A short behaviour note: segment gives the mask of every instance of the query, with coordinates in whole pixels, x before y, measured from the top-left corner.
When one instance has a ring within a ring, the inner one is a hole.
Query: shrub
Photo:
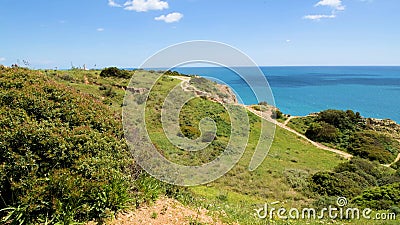
[[[322,121],[326,123],[330,124],[337,128],[341,130],[352,129],[354,128],[359,119],[353,111],[349,110],[345,112],[346,111],[338,110],[326,110],[324,111],[323,111],[318,114],[317,121]]]
[[[334,126],[323,121],[319,122],[315,122],[310,125],[305,134],[306,136],[312,140],[322,142],[331,142],[335,140],[338,136],[339,135],[339,131]]]
[[[362,180],[357,174],[347,172],[343,173],[322,172],[318,172],[311,177],[309,181],[309,187],[311,191],[320,194],[318,195],[335,196],[339,196],[352,197],[360,194],[362,189],[357,181]]]
[[[288,169],[284,171],[284,174],[289,185],[293,188],[297,190],[304,191],[307,186],[307,178],[309,175],[310,174],[306,171],[298,169]]]
[[[104,95],[105,97],[109,97],[111,98],[115,97],[117,93],[115,92],[111,86],[107,87],[106,88],[104,91]]]
[[[395,183],[393,184],[387,185],[380,187],[376,187],[366,190],[359,196],[354,199],[353,198],[353,202],[359,205],[370,208],[380,210],[385,210],[389,209],[394,206],[398,206],[400,203],[400,183]]]
[[[110,68],[105,68],[105,69],[101,71],[100,76],[103,77],[114,77],[128,79],[131,77],[130,73],[128,71],[119,69],[115,67],[108,67]]]
[[[165,75],[172,76],[183,76],[185,75],[178,73],[180,72],[168,70],[164,72]]]
[[[2,223],[42,223],[46,221],[65,224],[103,218],[125,207],[130,199],[130,168],[131,162],[123,137],[121,122],[105,105],[87,95],[78,93],[41,75],[39,71],[31,71],[24,69],[14,68],[0,71],[0,149],[0,187],[1,193],[0,210],[0,218],[9,215],[8,220]]]
[[[258,105],[267,106],[268,106],[268,103],[266,101],[262,101],[258,103]]]
[[[385,135],[379,134],[374,131],[364,131],[360,132],[356,132],[350,136],[349,140],[348,151],[353,154],[360,157],[367,158],[373,161],[378,161],[381,163],[388,163],[392,162],[395,158],[394,154],[389,151],[392,150],[392,146],[394,146],[397,144],[395,140]]]
[[[200,137],[201,133],[199,129],[195,127],[189,126],[183,126],[182,128],[181,126],[181,131],[184,136],[190,139],[195,139],[199,137]]]
[[[283,113],[279,110],[277,109],[272,111],[272,116],[271,114],[272,119],[280,119],[284,118]]]
[[[365,159],[354,157],[351,161],[342,163],[335,167],[333,172],[319,172],[313,175],[308,179],[309,185],[309,189],[313,192],[323,196],[343,196],[351,198],[355,197],[359,195],[368,196],[368,193],[363,190],[375,190],[376,187],[386,185],[386,186],[393,185],[399,182],[400,177],[397,175],[390,169],[383,167],[376,162],[371,162]],[[362,203],[361,200],[357,200],[357,203]],[[377,193],[381,193],[383,191],[374,191]],[[384,204],[381,201],[380,205]],[[389,200],[384,198],[385,201]],[[360,199],[362,197],[356,197]]]

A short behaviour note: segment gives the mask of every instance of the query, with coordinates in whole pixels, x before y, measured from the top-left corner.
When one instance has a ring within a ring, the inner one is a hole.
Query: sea
[[[310,66],[306,66],[298,67],[292,66],[290,67],[259,67],[261,73],[267,80],[273,95],[274,103],[283,113],[298,116],[302,116],[328,109],[338,109],[345,110],[350,109],[356,112],[360,112],[362,116],[381,119],[391,119],[400,124],[400,67],[366,66],[361,67],[353,66],[334,67],[326,66],[322,67]],[[223,67],[179,67],[171,69],[181,73],[202,76],[230,86],[234,91],[242,103],[247,105],[256,104],[261,100],[253,94],[254,86],[254,82],[250,86],[243,78],[259,79],[261,84],[266,85],[261,81],[265,79],[254,71],[258,71],[252,67],[229,68]]]

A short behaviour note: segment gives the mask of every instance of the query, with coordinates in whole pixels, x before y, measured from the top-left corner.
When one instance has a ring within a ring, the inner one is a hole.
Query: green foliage
[[[318,172],[311,177],[310,182],[310,188],[312,192],[315,192],[321,195],[334,196],[341,196],[350,197],[361,193],[361,188],[357,184],[357,183],[351,179],[357,176],[350,176],[355,174],[347,173],[342,173],[322,172]]]
[[[364,157],[374,161],[378,161],[382,163],[390,164],[395,158],[398,153],[399,149],[399,143],[392,138],[386,135],[378,133],[374,131],[362,131],[358,132],[355,132],[350,136],[349,141],[347,148],[349,152],[357,156]]]
[[[165,75],[170,76],[187,76],[176,71],[175,71],[168,70],[164,72]]]
[[[323,121],[319,122],[315,122],[310,125],[305,134],[306,136],[312,140],[320,142],[331,142],[337,139],[337,138],[339,134],[339,130],[332,125]]]
[[[268,106],[268,103],[266,101],[262,101],[258,103],[258,105],[263,106]]]
[[[192,139],[198,139],[201,135],[199,127],[201,119],[208,117],[215,121],[217,129],[215,139],[211,133],[204,133],[202,137],[203,142],[213,141],[211,144],[201,151],[184,151],[169,142],[165,135],[161,121],[161,106],[163,101],[171,89],[175,87],[180,82],[164,75],[155,85],[147,100],[146,107],[146,123],[149,130],[150,137],[155,144],[156,147],[165,157],[174,162],[186,165],[198,165],[204,163],[210,162],[220,155],[227,145],[230,136],[231,128],[229,116],[225,108],[221,104],[201,98],[194,98],[186,103],[181,110],[179,116],[180,130],[185,137]]]
[[[365,120],[362,119],[359,113],[355,113],[350,110],[345,111],[337,110],[328,110],[320,112],[316,117],[297,118],[290,122],[289,126],[302,133],[312,140],[319,142],[325,143],[336,148],[344,150],[354,155],[374,161],[378,161],[384,164],[390,164],[396,157],[400,149],[400,144],[392,137],[385,133],[373,130],[367,126]]]
[[[198,139],[196,138],[200,137],[201,133],[199,129],[195,127],[186,125],[181,127],[181,131],[184,136],[190,139]]]
[[[284,116],[282,112],[280,110],[276,109],[277,110],[273,110],[272,113],[271,117],[274,119],[280,119],[284,118]]]
[[[284,171],[284,176],[285,174],[286,179],[290,186],[296,190],[301,191],[305,191],[307,187],[308,183],[307,182],[307,178],[309,177],[309,173],[307,171],[299,169],[288,169]]]
[[[130,176],[132,172],[128,166],[132,163],[124,142],[120,118],[112,113],[107,106],[87,95],[78,93],[72,89],[48,79],[39,71],[31,71],[24,69],[15,68],[0,70],[0,144],[0,183],[1,197],[0,205],[3,209],[0,213],[4,223],[14,222],[31,223],[71,223],[104,218],[115,212],[124,208],[130,200]]]
[[[252,105],[251,108],[253,108],[253,109],[258,111],[265,112],[268,110],[269,110],[267,106],[261,105]]]
[[[112,98],[116,96],[116,92],[114,91],[112,87],[107,87],[104,91],[104,95],[105,97],[109,97]]]
[[[158,215],[158,213],[157,212],[153,212],[150,217],[153,219],[156,219]]]
[[[366,190],[359,196],[353,199],[353,202],[359,205],[370,208],[380,210],[385,209],[389,209],[400,206],[400,182],[391,184],[380,187],[376,187]]]
[[[141,173],[133,183],[134,185],[134,191],[136,194],[134,199],[134,203],[136,207],[138,207],[144,204],[148,204],[154,202],[161,196],[165,196],[176,199],[186,204],[191,203],[195,200],[187,189],[164,183],[145,173]]]
[[[115,67],[108,67],[110,68],[105,68],[105,69],[101,71],[100,76],[103,77],[110,77],[123,78],[128,79],[132,76],[131,75],[128,71],[119,69]]]
[[[398,187],[400,177],[393,173],[390,169],[382,167],[378,163],[359,158],[353,158],[351,161],[340,164],[335,168],[333,172],[317,172],[308,179],[309,183],[309,189],[313,192],[323,196],[344,196],[350,198],[354,198],[354,202],[362,206],[368,206],[375,204],[377,209],[388,209],[393,205],[398,204],[398,197],[394,198],[392,195],[398,195],[398,190],[393,192],[393,194],[388,194],[393,188]],[[382,202],[373,202],[373,200],[382,200]]]
[[[314,123],[315,118],[312,116],[307,116],[305,117],[293,118],[289,121],[288,126],[293,129],[300,133],[305,135],[306,132],[312,123]]]
[[[359,113],[356,114],[351,110],[344,111],[340,110],[326,110],[319,113],[316,120],[318,121],[322,121],[326,123],[330,124],[339,129],[342,131],[348,129],[353,129],[357,123],[361,120]]]
[[[400,161],[398,161],[390,166],[392,167],[392,168],[396,170],[397,170],[397,171],[400,175]]]

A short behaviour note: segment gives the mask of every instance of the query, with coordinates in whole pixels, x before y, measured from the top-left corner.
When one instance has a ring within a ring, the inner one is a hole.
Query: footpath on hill
[[[340,150],[328,147],[320,143],[311,140],[304,135],[294,130],[283,123],[281,123],[271,118],[272,113],[268,111],[266,112],[262,112],[255,110],[249,106],[246,106],[247,109],[254,114],[268,121],[273,123],[282,128],[302,138],[313,145],[319,149],[329,151],[337,154],[347,159],[350,159],[354,156],[350,154]]]
[[[272,123],[292,133],[308,142],[317,148],[323,150],[335,153],[344,158],[350,160],[353,156],[353,155],[338,149],[332,148],[324,145],[320,143],[314,141],[310,139],[304,135],[287,126],[290,121],[295,118],[299,118],[301,116],[292,116],[287,119],[284,123],[281,123],[271,117],[272,113],[270,110],[263,112],[256,110],[249,106],[244,105],[247,109],[255,115]],[[172,77],[181,80],[181,88],[185,91],[193,91],[193,90],[197,93],[205,93],[197,89],[197,88],[190,85],[190,77],[180,76],[174,76]],[[390,164],[384,165],[383,166],[389,167],[394,164],[400,161],[400,152],[395,161]],[[218,98],[213,100],[218,102],[219,100]]]

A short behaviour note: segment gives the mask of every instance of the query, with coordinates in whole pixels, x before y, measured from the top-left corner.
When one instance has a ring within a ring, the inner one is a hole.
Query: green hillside
[[[156,71],[122,71],[111,69],[108,74],[94,70],[42,71],[0,67],[1,138],[0,155],[0,208],[4,223],[19,222],[23,224],[84,222],[90,220],[101,221],[124,209],[132,210],[163,195],[175,198],[191,207],[205,207],[211,214],[227,223],[253,224],[268,224],[265,220],[254,217],[254,210],[263,207],[264,203],[277,203],[276,207],[297,208],[335,204],[336,198],[346,196],[354,206],[371,207],[382,212],[399,212],[398,185],[400,181],[400,174],[398,168],[387,168],[377,163],[355,158],[350,162],[331,152],[319,149],[295,134],[277,126],[272,146],[266,159],[255,171],[249,172],[248,167],[255,150],[261,130],[261,118],[248,111],[250,132],[248,145],[242,158],[232,170],[219,179],[209,184],[190,188],[180,188],[158,182],[135,165],[123,138],[121,112],[126,85],[144,82],[152,76],[161,75]],[[187,102],[180,112],[179,120],[181,133],[192,140],[202,136],[198,125],[204,117],[211,117],[217,125],[216,137],[210,137],[211,144],[204,151],[187,153],[172,145],[164,134],[161,125],[161,104],[168,93],[183,81],[174,74],[168,74],[159,79],[153,89],[146,104],[146,120],[151,139],[159,152],[167,158],[188,165],[198,165],[215,159],[225,148],[231,135],[230,118],[222,104],[209,97],[197,97]],[[294,220],[289,221],[274,219],[269,224],[329,224],[334,222],[328,219],[320,221]],[[396,224],[399,222],[355,221],[342,220],[333,224]],[[212,90],[212,94],[227,97],[213,86],[213,82],[202,82],[200,86],[196,80],[197,88]],[[308,128],[305,122],[295,127],[304,133]]]

